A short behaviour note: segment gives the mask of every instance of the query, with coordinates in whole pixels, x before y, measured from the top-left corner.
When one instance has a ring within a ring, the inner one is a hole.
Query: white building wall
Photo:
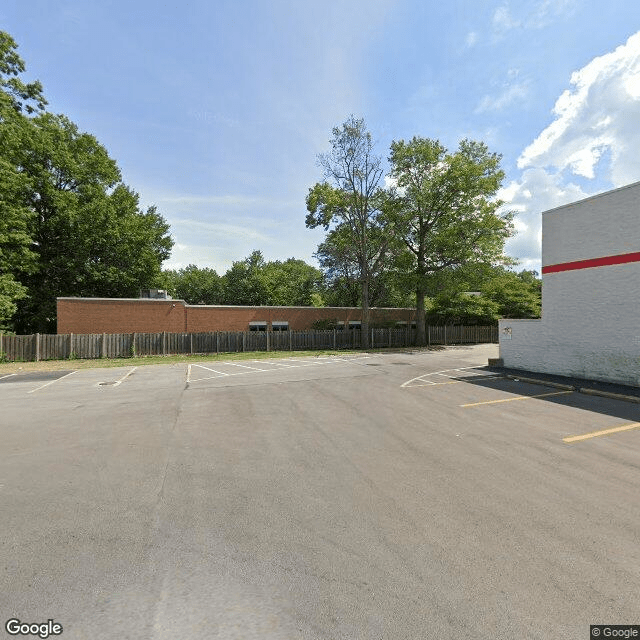
[[[542,320],[500,320],[500,356],[507,367],[608,381],[640,386],[640,261],[545,273],[545,267],[583,260],[591,260],[640,252],[640,182],[635,184],[543,213],[542,223],[543,231],[542,248],[543,288]]]

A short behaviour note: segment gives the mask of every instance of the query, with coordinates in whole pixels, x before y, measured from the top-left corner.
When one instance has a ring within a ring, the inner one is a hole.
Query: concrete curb
[[[640,397],[610,392],[602,390],[585,387],[581,387],[570,385],[534,378],[520,376],[516,374],[506,374],[505,377],[509,379],[556,388],[569,391],[575,391],[581,393],[636,403],[640,404]]]
[[[560,389],[565,390],[571,391],[575,391],[576,387],[569,385],[543,380],[525,377],[520,376],[512,374],[508,374],[506,377],[513,380],[521,381]]]
[[[614,393],[610,392],[604,391],[588,388],[579,388],[578,391],[585,394],[601,396],[609,398],[627,401],[629,402],[640,403],[640,397]]]

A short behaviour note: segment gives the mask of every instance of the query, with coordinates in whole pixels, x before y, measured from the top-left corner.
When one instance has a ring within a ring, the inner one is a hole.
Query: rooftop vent
[[[162,299],[171,300],[172,298],[167,294],[167,290],[161,289],[142,289],[140,292],[140,298],[151,299]]]

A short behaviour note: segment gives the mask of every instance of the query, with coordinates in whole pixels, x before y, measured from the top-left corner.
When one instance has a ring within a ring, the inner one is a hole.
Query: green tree
[[[502,204],[495,196],[505,175],[500,168],[500,156],[490,152],[484,143],[463,139],[453,154],[437,141],[415,137],[410,142],[393,141],[389,159],[391,166],[390,175],[396,184],[392,217],[396,234],[401,237],[412,258],[412,278],[416,293],[417,323],[417,344],[426,344],[425,319],[425,301],[430,275],[457,265],[488,264],[504,260],[503,251],[505,239],[512,233],[512,215],[498,213]]]
[[[324,274],[325,286],[324,298],[328,306],[361,306],[361,288],[359,278],[359,265],[356,252],[351,241],[349,228],[344,225],[339,225],[328,232],[324,241],[319,245],[315,256],[319,262]],[[403,272],[407,267],[399,262],[402,256],[399,252],[390,250],[391,245],[387,230],[381,227],[373,229],[369,236],[369,242],[373,254],[379,254],[383,243],[387,259],[374,264],[376,270],[371,272],[371,280],[369,288],[369,302],[372,307],[397,307],[410,306],[414,303],[410,292],[403,281]]]
[[[140,211],[138,195],[122,183],[117,165],[93,136],[79,132],[77,126],[64,116],[44,112],[45,103],[40,82],[25,82],[20,77],[25,68],[12,37],[0,31],[0,273],[0,323],[21,332],[55,331],[56,296],[138,296],[138,289],[155,286],[160,277],[160,264],[168,257],[172,244],[167,224],[154,207]]]
[[[168,225],[152,206],[145,211],[140,210],[138,195],[121,182],[121,175],[116,164],[93,136],[79,132],[77,126],[64,116],[45,113],[34,118],[28,141],[19,151],[15,160],[29,177],[30,188],[24,203],[34,214],[29,228],[36,259],[36,270],[20,280],[29,290],[29,296],[19,303],[15,320],[17,329],[22,332],[36,331],[51,332],[55,330],[55,298],[62,296],[136,297],[140,288],[153,287],[159,281],[161,262],[169,257],[172,244]]]
[[[224,304],[258,306],[268,304],[268,290],[262,272],[266,262],[261,252],[257,250],[251,253],[246,259],[233,262],[232,267],[224,274],[224,287],[223,294]]]
[[[200,268],[195,265],[191,264],[185,268],[175,271],[163,271],[163,285],[173,297],[184,300],[189,304],[201,304],[212,305],[221,304],[223,299],[223,281],[214,269],[206,268]]]
[[[499,307],[498,314],[504,318],[539,318],[541,313],[541,282],[536,276],[536,272],[524,271],[517,273],[503,269],[495,269],[493,277],[486,279],[480,288],[484,295],[496,303]]]
[[[431,305],[427,313],[428,323],[439,324],[495,324],[499,316],[499,305],[492,300],[482,295],[476,295],[470,292],[462,292],[448,291],[437,296],[431,301]]]
[[[262,279],[267,291],[267,304],[278,306],[310,306],[314,301],[313,294],[319,294],[321,290],[322,278],[321,271],[299,259],[291,258],[285,261],[272,261],[265,264],[262,271]]]
[[[43,110],[47,102],[42,93],[43,88],[39,80],[27,84],[19,77],[25,70],[25,63],[17,52],[17,45],[13,38],[6,32],[0,30],[0,91],[8,100],[8,104],[15,112],[32,114]]]
[[[27,297],[29,289],[20,282],[23,277],[36,269],[36,263],[29,229],[35,215],[24,202],[30,187],[29,177],[15,161],[16,152],[28,142],[33,124],[23,113],[33,114],[42,110],[46,102],[42,94],[42,88],[39,82],[25,83],[19,78],[25,69],[25,64],[18,54],[16,44],[9,34],[0,30],[0,329],[12,328],[12,319],[17,309],[17,302]]]
[[[375,156],[371,134],[366,128],[364,120],[350,116],[341,127],[336,127],[332,130],[331,151],[318,156],[318,161],[324,172],[325,181],[310,188],[306,201],[308,213],[305,224],[310,228],[321,226],[327,229],[338,226],[349,234],[357,266],[357,277],[360,287],[360,300],[362,311],[362,346],[366,349],[369,345],[369,322],[370,290],[374,275],[386,258],[389,246],[387,242],[371,243],[371,237],[381,232],[385,222],[384,211],[385,199],[383,190],[379,186],[383,173],[381,157]]]

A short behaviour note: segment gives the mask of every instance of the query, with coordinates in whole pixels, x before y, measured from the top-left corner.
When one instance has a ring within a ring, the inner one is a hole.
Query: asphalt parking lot
[[[62,638],[378,639],[447,638],[572,640],[589,638],[589,624],[640,624],[640,405],[507,378],[483,366],[498,353],[494,344],[437,351],[374,354],[148,366],[0,376],[0,494],[2,569],[0,614],[34,624],[52,619],[63,626]]]

